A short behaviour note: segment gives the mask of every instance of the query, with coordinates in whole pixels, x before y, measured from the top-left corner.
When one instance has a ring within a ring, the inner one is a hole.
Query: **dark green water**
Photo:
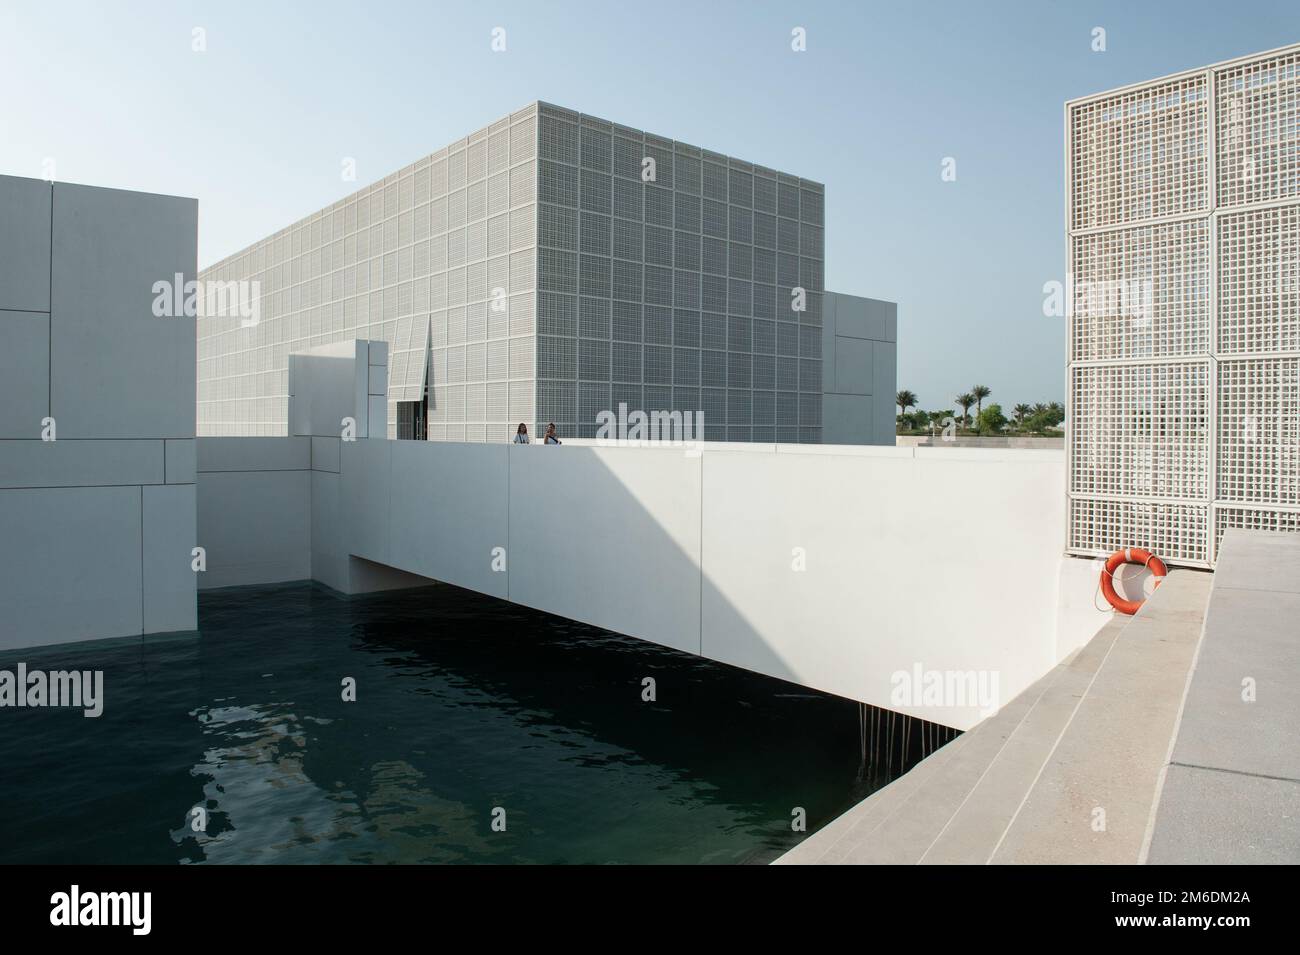
[[[105,714],[89,720],[78,710],[0,709],[0,863],[400,863],[433,862],[554,863],[731,863],[768,861],[803,837],[791,831],[791,809],[803,806],[812,832],[867,794],[855,780],[859,757],[857,704],[449,587],[343,600],[312,584],[222,590],[200,596],[201,635],[85,644],[0,654],[0,668],[104,670]],[[191,831],[191,809],[207,807],[207,832]],[[641,701],[644,677],[657,680],[657,702]],[[341,700],[344,677],[356,679],[357,702]],[[493,807],[505,808],[506,831],[492,830]]]

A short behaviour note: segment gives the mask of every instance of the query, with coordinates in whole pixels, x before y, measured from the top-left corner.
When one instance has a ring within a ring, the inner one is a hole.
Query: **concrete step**
[[[939,864],[1036,863],[1137,863],[1209,595],[1210,574],[1175,570],[1134,617],[1115,616],[1086,645],[986,720],[824,828],[778,861],[789,863]]]
[[[861,834],[872,831],[882,818],[893,812],[901,804],[928,778],[935,773],[965,744],[967,736],[963,734],[939,749],[902,776],[875,792],[776,860],[773,864],[829,864],[839,862],[855,843]]]
[[[1012,821],[991,861],[997,863],[1136,864],[1139,860],[1203,622],[1212,576],[1197,571],[1174,571],[1124,629],[1123,627],[1029,794]]]
[[[1104,660],[1107,641],[1094,639],[1066,664],[1059,665],[1001,709],[995,716],[962,735],[967,745],[938,771],[923,781],[902,807],[844,857],[844,862],[864,864],[915,864],[923,861],[932,848],[942,841],[944,853],[957,853],[984,863],[993,850],[1002,829],[962,829],[945,840],[956,817],[975,799],[975,809],[983,809],[993,797],[993,787],[987,784],[990,768],[999,763],[1010,747],[1020,760],[1002,762],[1006,766],[1016,766],[1016,772],[995,774],[1001,786],[1008,816],[1028,792],[1053,740],[1050,727],[1065,722],[1060,710],[1072,708],[1079,691]],[[1023,759],[1026,751],[1039,754],[1038,766]]]
[[[1055,668],[1043,681],[1045,690],[998,754],[987,765],[983,774],[918,861],[924,864],[987,864],[997,849],[1006,830],[1033,787],[1090,682],[1128,622],[1128,618],[1113,619],[1071,660]]]
[[[901,777],[876,792],[866,801],[844,816],[851,818],[852,824],[834,844],[827,848],[819,863],[824,864],[842,864],[856,846],[871,839],[881,824],[908,802],[919,789],[963,749],[966,742],[964,737],[959,737],[938,750]]]
[[[873,794],[778,859],[776,864],[830,864],[862,860],[865,848],[881,837],[879,832],[886,821],[903,811],[910,812],[909,804],[936,777],[948,780],[947,785],[953,785],[949,765],[973,740],[982,739],[986,747],[1011,737],[1039,694],[1051,683],[1055,670],[973,730],[963,734],[918,764],[906,774]],[[968,778],[971,767],[979,763],[968,760],[962,764],[968,768],[959,776]],[[1081,651],[1069,660],[1089,659],[1088,653]]]

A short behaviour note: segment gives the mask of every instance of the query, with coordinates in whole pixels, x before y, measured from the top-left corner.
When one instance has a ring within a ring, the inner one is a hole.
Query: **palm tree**
[[[969,407],[977,402],[974,395],[970,393],[964,393],[959,395],[953,400],[963,408],[963,422],[969,429]]]
[[[1013,418],[1018,429],[1023,428],[1026,419],[1032,411],[1031,405],[1020,403],[1015,406],[1013,410]]]
[[[896,403],[900,408],[900,415],[906,415],[908,407],[917,406],[917,398],[915,394],[909,390],[899,390],[896,395]]]
[[[991,390],[986,386],[980,385],[975,385],[971,390],[971,394],[975,397],[977,410],[976,419],[977,425],[982,411],[982,400],[991,394]]]

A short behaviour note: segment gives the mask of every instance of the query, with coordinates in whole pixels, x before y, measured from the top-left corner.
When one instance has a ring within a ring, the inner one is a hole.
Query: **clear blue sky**
[[[586,3],[184,2],[3,2],[0,13],[0,173],[39,177],[48,156],[59,180],[192,196],[200,200],[200,265],[210,263],[537,98],[823,181],[827,188],[827,285],[833,289],[899,302],[899,385],[915,391],[926,409],[952,407],[952,395],[982,382],[1006,405],[1063,398],[1063,321],[1041,316],[1042,284],[1063,277],[1062,102],[1068,98],[1300,40],[1300,4],[1296,0],[1123,2],[725,3],[714,0]],[[341,158],[357,159],[358,183],[340,181]],[[807,52],[790,51],[790,30],[807,29]],[[1091,52],[1091,30],[1107,29],[1107,52]],[[505,27],[507,52],[490,51],[491,30]],[[956,158],[957,182],[941,182],[941,161]],[[193,28],[206,29],[207,52],[191,51]]]

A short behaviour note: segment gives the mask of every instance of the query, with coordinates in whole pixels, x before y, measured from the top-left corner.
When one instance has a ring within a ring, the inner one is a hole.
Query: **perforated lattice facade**
[[[533,420],[536,385],[534,369],[536,252],[536,105],[502,119],[207,269],[200,277],[211,286],[218,282],[251,282],[259,292],[257,323],[209,305],[198,323],[198,434],[277,435],[287,431],[287,357],[291,352],[355,337],[389,342],[388,436],[396,436],[397,402],[419,401],[429,385],[429,436],[475,441],[505,433],[510,420]]]
[[[595,436],[597,414],[626,405],[629,410],[703,413],[705,440],[820,442],[822,421],[821,328],[824,281],[824,194],[823,185],[595,118],[541,103],[538,201],[538,422],[554,421],[561,433]]]
[[[1212,566],[1223,531],[1229,527],[1300,530],[1300,135],[1300,48],[1288,48],[1069,103],[1066,110],[1068,251],[1071,279],[1068,355],[1069,551],[1098,556],[1127,545],[1145,546],[1175,563]]]
[[[1104,360],[1185,356],[1209,352],[1209,225],[1204,219],[1083,234],[1073,242],[1073,321],[1071,327],[1071,357],[1075,360]]]
[[[252,281],[261,289],[257,324],[211,309],[199,322],[199,434],[284,434],[287,427],[287,355],[294,351],[354,337],[389,341],[389,436],[396,434],[398,403],[428,398],[427,436],[434,440],[507,440],[520,420],[534,429],[554,420],[561,434],[593,436],[601,412],[672,411],[702,413],[704,439],[819,442],[822,428],[822,314],[824,287],[824,187],[820,184],[550,105],[535,103],[205,270],[206,282]]]
[[[1069,431],[1072,488],[1077,494],[1188,500],[1208,498],[1210,361],[1204,360],[1151,364],[1083,365],[1071,369],[1072,416]]]
[[[1072,107],[1069,133],[1072,198],[1070,221],[1072,230],[1104,228],[1209,209],[1207,74],[1198,74],[1078,103]]]
[[[1218,500],[1223,501],[1300,506],[1300,357],[1274,359],[1222,359],[1218,364]]]

